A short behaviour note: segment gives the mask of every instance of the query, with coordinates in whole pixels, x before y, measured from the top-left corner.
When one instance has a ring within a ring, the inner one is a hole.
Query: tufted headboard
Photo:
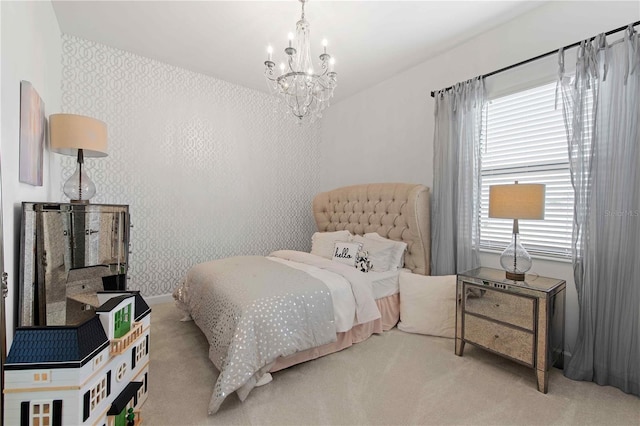
[[[381,183],[348,186],[317,194],[313,201],[313,213],[319,232],[327,232],[347,229],[353,234],[361,235],[372,232],[376,232],[383,237],[407,243],[407,252],[405,256],[405,266],[417,274],[430,275],[430,225],[429,190],[425,185],[401,183]]]

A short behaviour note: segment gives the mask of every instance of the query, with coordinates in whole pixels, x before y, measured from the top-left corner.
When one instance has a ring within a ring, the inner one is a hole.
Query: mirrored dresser
[[[97,292],[108,290],[120,291],[126,289],[126,279],[128,267],[130,208],[126,205],[77,204],[73,203],[43,203],[23,202],[22,207],[19,309],[17,326],[45,326],[76,325],[92,317],[99,306]]]
[[[457,275],[457,299],[455,341],[455,354],[462,357],[466,342],[498,354],[534,369],[536,373],[538,391],[548,393],[548,369],[553,365],[562,369],[564,340],[565,281],[557,279],[527,274],[524,281],[515,281],[506,279],[504,270],[482,267]]]

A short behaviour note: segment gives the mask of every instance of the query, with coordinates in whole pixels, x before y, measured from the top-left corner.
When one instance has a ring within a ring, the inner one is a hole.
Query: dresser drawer
[[[516,295],[472,285],[465,283],[465,311],[470,312],[533,331],[535,322],[535,300],[524,296]]]
[[[464,340],[479,345],[496,352],[520,361],[530,366],[534,366],[534,334],[521,330],[516,329],[471,315],[465,313],[464,318]]]

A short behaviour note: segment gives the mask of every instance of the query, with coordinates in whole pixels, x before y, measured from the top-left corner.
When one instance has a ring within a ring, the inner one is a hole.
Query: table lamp
[[[96,192],[95,184],[91,181],[83,167],[85,157],[102,157],[107,156],[107,130],[104,122],[90,117],[72,114],[54,114],[49,117],[50,147],[52,151],[60,154],[77,156],[77,169],[65,183],[63,189],[64,194],[69,198],[72,203],[88,203],[90,198],[94,196]]]
[[[519,230],[518,219],[530,219],[539,220],[544,219],[545,197],[545,184],[519,184],[516,180],[514,184],[496,185],[490,186],[489,203],[489,218],[500,218],[513,219],[513,236],[511,242],[500,256],[500,264],[506,272],[506,278],[515,281],[524,281],[525,273],[531,268],[532,262],[531,258],[518,239]]]

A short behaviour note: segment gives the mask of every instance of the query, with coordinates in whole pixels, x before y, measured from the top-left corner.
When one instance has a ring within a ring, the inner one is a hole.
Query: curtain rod
[[[483,79],[494,75],[514,68],[534,61],[551,55],[557,53],[560,49],[556,49],[551,51],[526,60],[508,66],[480,76]],[[606,36],[622,31],[628,28],[630,26],[626,25],[609,31],[605,33]],[[579,41],[563,47],[563,50],[579,46],[583,40]],[[440,90],[446,91],[451,89],[456,85],[453,85]],[[640,25],[640,21],[637,21],[633,23],[631,25],[633,27]],[[435,97],[436,91],[431,91],[431,97]],[[592,37],[588,39],[590,41],[596,38]]]

